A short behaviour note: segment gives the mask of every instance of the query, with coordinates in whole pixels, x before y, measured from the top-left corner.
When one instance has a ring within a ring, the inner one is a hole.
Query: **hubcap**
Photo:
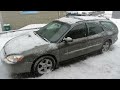
[[[108,51],[110,46],[109,42],[106,42],[103,46],[102,53],[103,51],[103,53]]]
[[[51,60],[49,59],[44,59],[38,64],[37,68],[39,73],[42,74],[48,73],[52,71],[52,68],[53,64]]]

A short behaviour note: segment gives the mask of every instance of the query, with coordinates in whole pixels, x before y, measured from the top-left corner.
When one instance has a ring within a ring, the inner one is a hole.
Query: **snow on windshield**
[[[70,18],[69,16],[69,18],[65,17],[58,19],[60,21],[72,24],[77,22],[81,20],[79,20],[74,18]]]

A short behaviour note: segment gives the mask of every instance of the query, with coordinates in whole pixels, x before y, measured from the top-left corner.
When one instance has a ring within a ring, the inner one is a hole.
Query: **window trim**
[[[71,30],[72,29],[77,25],[83,22],[84,21],[81,21],[77,23],[72,25],[73,24],[70,24],[71,26],[69,30],[59,39],[57,43],[59,43],[63,42],[63,40],[65,37]]]
[[[49,24],[53,22],[58,22],[62,23],[67,24],[71,27],[59,38],[56,42],[50,42],[53,43],[58,43],[62,40],[61,39],[65,34],[66,33],[70,30],[72,26],[70,26],[72,25],[65,22],[62,22],[58,20],[55,20],[49,23]],[[45,27],[48,25],[44,26]]]
[[[87,23],[82,21],[76,24],[65,34],[63,38],[75,27],[81,24],[84,24],[86,27],[86,31],[85,29],[86,33],[85,37],[81,37],[84,38],[88,36],[88,29],[86,24]],[[77,39],[79,39],[78,37]]]

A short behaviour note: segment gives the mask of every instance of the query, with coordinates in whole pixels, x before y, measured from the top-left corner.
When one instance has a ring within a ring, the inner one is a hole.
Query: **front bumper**
[[[17,74],[21,73],[30,72],[31,70],[32,62],[25,62],[26,60],[23,60],[24,62],[20,62],[15,64],[9,64],[5,62],[4,61],[5,56],[6,56],[3,48],[0,53],[0,58],[2,65],[3,67],[4,65],[3,69],[4,67],[6,71],[11,74]]]
[[[2,62],[3,66],[4,65],[6,71],[7,69],[7,73],[8,72],[11,74],[17,74],[29,72],[31,71],[32,62],[28,62],[20,63],[12,64],[8,64],[3,61]]]

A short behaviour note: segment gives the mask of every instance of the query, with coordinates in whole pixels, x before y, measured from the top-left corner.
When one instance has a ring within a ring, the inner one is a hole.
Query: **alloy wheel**
[[[102,53],[107,52],[108,51],[110,47],[110,43],[108,41],[104,43],[102,49]]]
[[[43,74],[48,73],[52,71],[53,64],[51,60],[49,59],[43,59],[37,66],[37,70],[39,74]]]

